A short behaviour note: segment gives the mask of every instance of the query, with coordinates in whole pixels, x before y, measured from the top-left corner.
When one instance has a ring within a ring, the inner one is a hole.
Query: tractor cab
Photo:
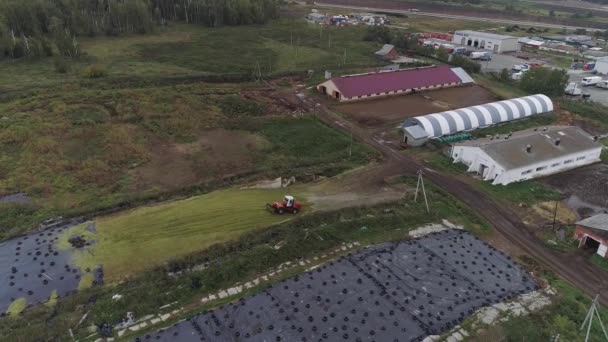
[[[288,208],[289,207],[293,207],[294,205],[295,200],[293,196],[288,196],[290,195],[286,196],[285,197],[283,201],[283,205]]]
[[[302,206],[300,202],[296,201],[294,197],[286,194],[282,202],[275,202],[271,204],[267,204],[267,209],[270,211],[281,215],[287,212],[294,214],[297,214],[301,210]]]

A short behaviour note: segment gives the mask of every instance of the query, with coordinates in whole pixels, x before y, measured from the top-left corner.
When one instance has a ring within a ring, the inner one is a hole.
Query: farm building
[[[395,59],[399,57],[399,54],[396,49],[394,45],[389,44],[385,44],[379,51],[375,52],[375,57],[381,60],[391,60]]]
[[[418,91],[436,89],[456,86],[474,83],[473,79],[461,68],[453,68],[444,65],[442,66],[435,66],[414,68],[343,76],[333,78],[322,83],[317,86],[317,90],[321,93],[343,102],[375,98],[383,96],[387,96],[410,93]]]
[[[536,40],[530,38],[524,37],[518,39],[518,43],[522,45],[523,46],[534,49],[537,49],[545,43],[544,41]]]
[[[503,136],[492,137],[457,143],[453,145],[450,153],[455,162],[459,162],[468,166],[468,171],[476,174],[484,180],[503,185],[549,175],[590,164],[600,161],[602,146],[595,137],[591,136],[578,127],[570,126],[553,126],[548,128],[526,130]]]
[[[452,42],[457,44],[464,45],[476,48],[490,50],[499,53],[517,51],[519,47],[518,42],[518,38],[512,36],[495,34],[491,33],[466,30],[455,31]]]
[[[602,74],[604,75],[608,74],[608,57],[604,57],[600,58],[597,58],[596,61],[594,71],[598,73],[598,74]]]
[[[599,255],[605,258],[608,251],[608,214],[602,213],[583,220],[576,223],[576,227],[574,235],[579,242],[579,248],[582,247],[593,249]]]
[[[405,121],[402,128],[405,135],[404,142],[411,146],[419,146],[425,143],[428,139],[432,139],[454,134],[464,131],[468,131],[514,120],[521,119],[534,115],[546,113],[553,111],[553,104],[550,98],[541,94],[530,96],[448,111],[410,118]]]

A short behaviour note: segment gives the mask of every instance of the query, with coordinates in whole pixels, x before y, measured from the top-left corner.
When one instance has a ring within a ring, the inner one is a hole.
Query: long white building
[[[511,183],[549,175],[586,165],[599,162],[602,149],[602,145],[597,141],[597,137],[592,137],[581,129],[573,126],[552,126],[547,128],[526,130],[507,135],[468,141],[454,144],[450,153],[454,161],[468,165],[468,172],[475,173],[484,180],[491,181],[495,185],[499,184],[506,185]]]

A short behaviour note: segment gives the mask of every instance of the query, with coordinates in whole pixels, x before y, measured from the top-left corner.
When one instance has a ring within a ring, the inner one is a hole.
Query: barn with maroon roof
[[[455,68],[445,65],[441,65],[398,70],[394,71],[385,71],[370,73],[340,76],[328,80],[318,85],[317,90],[321,93],[342,102],[361,100],[386,96],[405,94],[419,91],[437,89],[474,83],[473,79],[461,68]]]

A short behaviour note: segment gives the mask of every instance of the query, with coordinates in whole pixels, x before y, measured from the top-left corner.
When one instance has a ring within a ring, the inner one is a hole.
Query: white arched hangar
[[[470,107],[436,113],[410,118],[405,121],[403,125],[406,143],[413,146],[418,146],[424,143],[427,139],[432,139],[465,131],[469,131],[506,122],[522,119],[535,115],[552,112],[554,108],[553,104],[550,98],[545,95],[539,94],[535,95]]]

